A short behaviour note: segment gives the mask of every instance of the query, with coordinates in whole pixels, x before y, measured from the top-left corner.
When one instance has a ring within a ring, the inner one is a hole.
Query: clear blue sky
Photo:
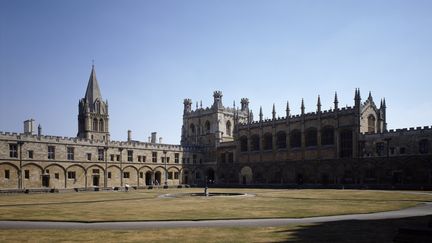
[[[223,90],[223,104],[231,107],[234,99],[238,105],[241,97],[248,97],[256,117],[261,104],[266,117],[271,117],[271,105],[275,102],[278,115],[284,116],[286,100],[290,101],[292,113],[299,114],[301,98],[305,98],[306,112],[315,111],[317,95],[321,95],[323,110],[332,107],[334,91],[338,92],[340,106],[353,105],[354,88],[360,88],[363,100],[371,90],[377,104],[383,96],[387,100],[389,128],[432,125],[432,1],[347,1],[249,1],[200,1],[82,1],[34,1],[0,0],[0,131],[22,132],[22,120],[33,118],[42,125],[44,134],[76,137],[77,127],[78,101],[84,96],[93,58],[103,98],[109,101],[111,138],[115,140],[125,140],[128,128],[133,131],[133,139],[146,141],[151,131],[156,131],[168,143],[179,144],[182,121],[183,98],[191,98],[194,102],[202,100],[204,106],[211,106],[213,90]]]

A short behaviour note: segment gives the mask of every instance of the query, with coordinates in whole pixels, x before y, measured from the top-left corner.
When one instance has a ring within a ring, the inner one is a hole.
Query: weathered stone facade
[[[306,113],[303,100],[301,106],[301,114],[292,116],[287,102],[285,117],[277,118],[274,106],[271,119],[264,120],[260,109],[259,120],[254,121],[247,97],[240,100],[241,107],[225,107],[222,102],[222,92],[214,91],[214,101],[211,107],[204,108],[196,103],[196,109],[192,111],[192,101],[185,98],[181,141],[181,145],[158,144],[155,136],[148,142],[133,141],[129,135],[127,141],[111,141],[109,135],[108,101],[103,101],[93,66],[85,96],[79,102],[78,133],[76,138],[45,136],[40,131],[35,135],[27,130],[23,133],[0,133],[0,188],[7,189],[41,188],[41,187],[62,189],[77,188],[121,187],[127,185],[138,187],[159,185],[202,184],[206,182],[221,184],[284,185],[361,185],[366,186],[411,185],[424,187],[432,185],[432,128],[401,129],[387,131],[385,100],[381,100],[380,107],[375,106],[371,93],[365,102],[361,102],[360,90],[355,90],[353,107],[339,108],[336,94],[332,110],[321,110],[321,103],[318,96],[316,112]]]

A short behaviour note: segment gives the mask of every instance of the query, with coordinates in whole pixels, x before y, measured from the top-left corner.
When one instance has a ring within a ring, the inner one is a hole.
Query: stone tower
[[[107,101],[103,101],[96,76],[94,65],[93,64],[86,92],[84,97],[79,102],[78,129],[77,137],[82,138],[90,139],[92,140],[109,141],[109,126],[108,103]]]
[[[241,100],[241,110],[237,109],[234,103],[233,107],[224,107],[222,100],[223,95],[221,91],[214,91],[213,96],[213,104],[209,107],[204,108],[197,105],[196,110],[192,110],[192,99],[185,99],[184,102],[183,122],[181,144],[188,146],[192,145],[196,146],[217,147],[222,142],[234,141],[236,123],[246,123],[249,112],[249,101],[246,97]]]

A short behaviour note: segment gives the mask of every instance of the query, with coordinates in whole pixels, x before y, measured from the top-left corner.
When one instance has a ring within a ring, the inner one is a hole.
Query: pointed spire
[[[287,101],[286,110],[286,117],[289,118],[290,114],[289,101]]]
[[[237,107],[236,106],[235,104],[235,100],[233,100],[233,108]]]
[[[95,72],[94,64],[93,64],[87,88],[86,90],[85,99],[88,104],[92,104],[98,99],[102,101],[102,98]]]
[[[369,93],[368,100],[372,101],[373,99],[371,93],[371,91],[369,91]]]
[[[254,111],[250,110],[249,119],[249,123],[252,123],[254,119],[253,116],[253,112]]]
[[[305,108],[304,104],[304,100],[302,97],[301,106],[301,114],[304,115]]]
[[[275,104],[273,104],[272,115],[272,119],[275,120],[276,118]]]
[[[384,97],[383,99],[383,103],[382,107],[385,108],[386,108],[386,102]]]
[[[337,110],[338,108],[338,104],[339,102],[338,101],[337,92],[335,92],[334,103],[334,109]]]
[[[198,100],[196,103],[196,109],[198,109]]]
[[[200,100],[200,107],[202,110],[202,100]]]
[[[320,95],[318,95],[317,108],[317,112],[321,112],[321,106]]]

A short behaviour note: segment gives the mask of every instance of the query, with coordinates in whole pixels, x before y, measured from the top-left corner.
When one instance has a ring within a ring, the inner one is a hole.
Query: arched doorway
[[[155,174],[155,185],[160,185],[161,183],[161,173],[160,171],[156,171]]]
[[[145,184],[148,185],[152,185],[152,173],[151,171],[147,171],[145,174]]]
[[[212,168],[208,168],[206,174],[207,178],[207,182],[211,184],[214,183],[215,177],[215,173],[213,169]]]
[[[252,169],[250,167],[246,166],[242,168],[240,172],[240,183],[243,184],[250,184],[252,181]]]

